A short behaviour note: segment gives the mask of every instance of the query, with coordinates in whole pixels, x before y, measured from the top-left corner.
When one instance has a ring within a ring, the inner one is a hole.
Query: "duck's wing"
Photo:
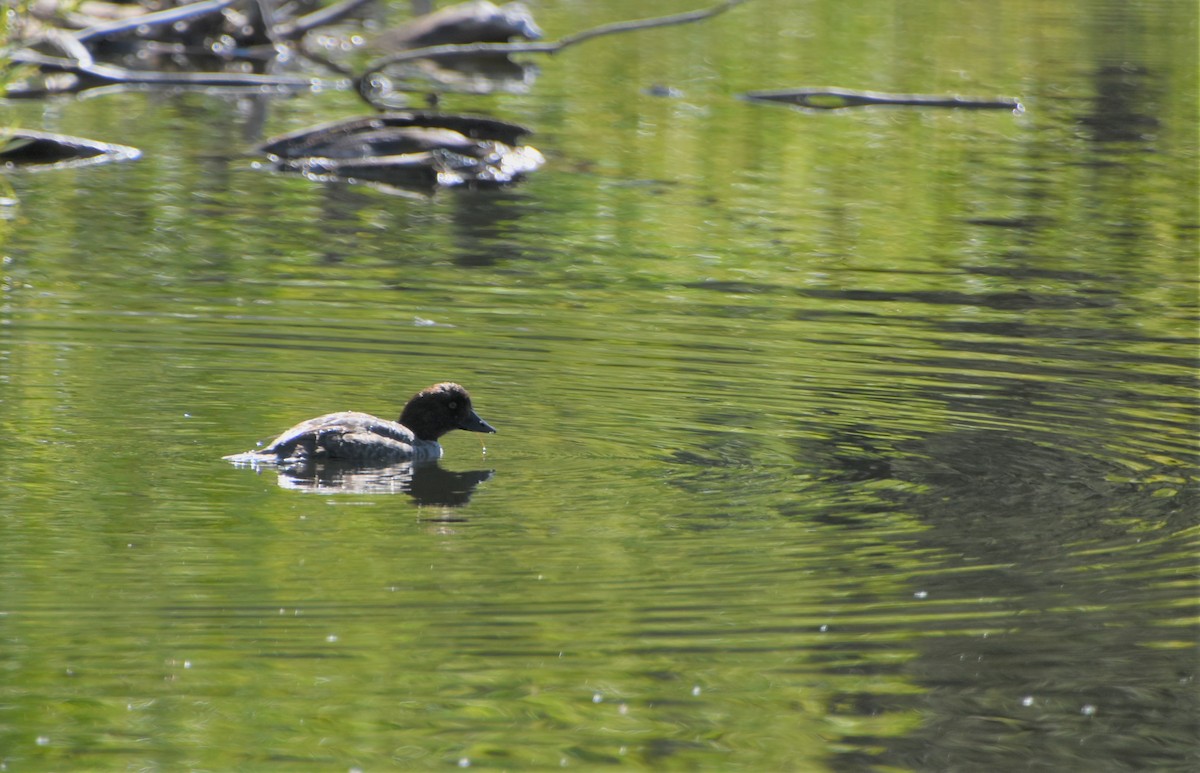
[[[351,459],[394,458],[400,455],[411,456],[417,440],[412,432],[401,424],[360,412],[339,412],[314,418],[296,425],[283,433],[259,453],[282,459],[313,459],[322,457]],[[376,454],[369,451],[373,447],[378,447]]]
[[[375,464],[390,464],[395,462],[433,459],[440,457],[441,450],[440,445],[428,441],[404,440],[374,431],[360,431],[356,430],[323,435],[316,453],[330,459],[356,463]]]

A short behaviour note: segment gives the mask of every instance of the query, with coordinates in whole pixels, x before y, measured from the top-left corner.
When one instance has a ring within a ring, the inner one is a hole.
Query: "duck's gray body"
[[[327,459],[382,464],[403,461],[431,460],[440,458],[443,450],[437,440],[421,440],[408,428],[401,424],[365,413],[348,411],[328,414],[305,421],[290,428],[264,448],[225,458],[240,462],[279,462],[312,461]]]
[[[408,402],[398,422],[359,412],[340,412],[323,415],[295,425],[263,448],[229,456],[224,459],[243,464],[283,464],[329,460],[374,465],[439,459],[443,451],[436,439],[454,429],[492,433],[496,431],[474,411],[467,391],[457,384],[446,382],[422,390]]]

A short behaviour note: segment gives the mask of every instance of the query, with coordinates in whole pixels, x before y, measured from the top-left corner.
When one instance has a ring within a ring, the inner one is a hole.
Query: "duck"
[[[443,453],[438,438],[455,429],[485,433],[496,433],[495,429],[474,411],[468,391],[456,382],[442,382],[421,390],[408,401],[397,422],[360,412],[349,411],[326,414],[300,423],[285,431],[263,448],[223,457],[237,464],[294,464],[331,460],[345,463],[374,465],[439,459]]]

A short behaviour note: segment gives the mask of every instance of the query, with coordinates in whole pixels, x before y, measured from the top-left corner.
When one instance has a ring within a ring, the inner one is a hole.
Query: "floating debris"
[[[663,84],[655,84],[643,90],[643,93],[649,96],[668,98],[683,98],[684,92],[678,88]]]
[[[0,163],[6,169],[40,170],[70,168],[139,158],[141,153],[138,149],[127,146],[101,142],[78,137],[28,130],[11,130],[0,133]]]
[[[315,179],[364,182],[403,189],[427,189],[465,185],[499,185],[509,183],[541,167],[545,158],[534,147],[516,144],[529,130],[525,127],[485,117],[414,111],[355,118],[324,124],[273,138],[259,148],[279,171],[298,172]]]
[[[908,94],[894,94],[829,88],[825,89],[801,89],[748,92],[742,95],[746,100],[785,104],[805,110],[832,110],[856,107],[881,106],[902,106],[971,109],[1008,109],[1015,113],[1024,113],[1024,108],[1019,100],[1011,98],[971,98],[967,97]]]
[[[398,50],[450,44],[506,42],[514,39],[535,40],[541,38],[542,32],[526,6],[518,1],[500,7],[485,0],[478,0],[451,6],[418,17],[404,24],[381,33],[372,43],[374,47],[386,50]]]
[[[300,42],[311,32],[352,17],[372,0],[338,0],[306,14],[312,3],[262,3],[239,0],[203,0],[151,11],[104,3],[43,0],[13,19],[8,63],[29,66],[33,73],[3,85],[0,96],[29,99],[92,90],[149,89],[250,91],[265,94],[353,87],[372,107],[396,108],[401,91],[489,93],[527,91],[539,73],[534,66],[507,58],[513,54],[551,54],[599,37],[706,20],[746,1],[726,0],[708,9],[640,20],[605,24],[547,43],[537,40],[543,34],[527,8],[519,2],[500,6],[483,0],[451,6],[380,34],[371,44],[385,55],[357,73],[319,54],[320,43],[311,47]],[[337,80],[326,81],[325,72]]]
[[[540,71],[535,65],[515,61],[503,54],[464,53],[453,57],[412,59],[378,70],[360,86],[360,92],[373,106],[388,107],[390,91],[423,91],[483,94],[528,92]],[[403,25],[384,32],[372,41],[370,46],[377,50],[390,53],[433,46],[465,46],[478,43],[506,43],[512,40],[537,40],[543,34],[526,6],[518,2],[501,6],[483,0],[451,6],[414,19]]]
[[[249,17],[230,7],[235,0],[208,0],[130,17],[121,13],[116,21],[72,17],[75,23],[88,25],[79,30],[44,28],[20,41],[25,47],[10,52],[11,63],[38,68],[30,76],[4,85],[2,92],[6,98],[38,98],[105,87],[174,88],[224,88],[297,90],[311,88],[313,78],[262,74],[277,54],[256,4],[251,4]]]

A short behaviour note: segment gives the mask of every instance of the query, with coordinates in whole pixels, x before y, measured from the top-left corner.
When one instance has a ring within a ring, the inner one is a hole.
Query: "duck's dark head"
[[[473,411],[469,394],[463,387],[455,383],[438,383],[421,391],[410,399],[399,418],[399,422],[411,430],[419,439],[434,441],[451,430],[458,429],[478,432],[493,433],[497,431]]]

